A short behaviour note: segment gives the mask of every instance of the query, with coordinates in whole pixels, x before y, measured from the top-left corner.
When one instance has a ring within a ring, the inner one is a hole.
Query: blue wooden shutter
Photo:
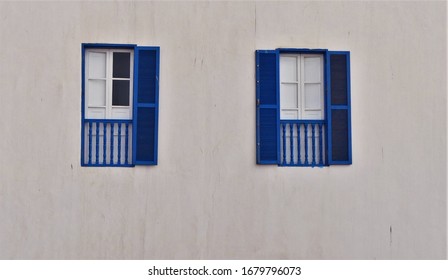
[[[133,162],[137,165],[157,165],[158,122],[158,105],[159,63],[159,47],[135,47],[134,56],[135,56],[134,71],[134,92],[133,115]]]
[[[335,164],[352,164],[351,141],[351,119],[350,96],[350,59],[349,52],[337,52],[329,51],[327,54],[327,88],[328,92],[327,101],[328,137],[328,162],[330,165]]]
[[[279,72],[278,69],[278,52],[271,50],[267,51],[256,51],[256,99],[257,105],[256,109],[257,145],[257,164],[278,164],[279,155],[279,110],[278,79]]]

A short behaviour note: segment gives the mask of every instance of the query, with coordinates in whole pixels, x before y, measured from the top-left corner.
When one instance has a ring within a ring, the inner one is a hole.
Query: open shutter
[[[133,115],[133,161],[135,165],[157,165],[158,122],[158,105],[159,63],[159,47],[135,47],[134,56],[135,54],[134,73],[134,92]]]
[[[327,54],[327,85],[328,93],[327,98],[328,140],[328,162],[330,165],[339,164],[352,164],[351,141],[351,119],[350,96],[350,61],[349,52],[337,52],[329,51]]]
[[[256,106],[257,147],[257,164],[278,164],[279,154],[279,105],[278,82],[279,77],[278,64],[278,53],[272,50],[264,51],[256,51]]]

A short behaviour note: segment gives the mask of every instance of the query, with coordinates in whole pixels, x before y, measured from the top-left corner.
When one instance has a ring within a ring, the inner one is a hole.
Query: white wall
[[[30,3],[0,2],[0,259],[153,259],[203,258],[220,259],[271,258],[320,259],[446,259],[447,248],[446,111],[446,2],[387,3],[345,2],[340,3],[304,2],[196,2]],[[351,51],[353,165],[322,168],[287,168],[255,165],[255,107],[254,50],[279,47],[322,48]],[[161,46],[160,83],[159,165],[154,167],[116,168],[89,168],[80,166],[81,44],[103,42]]]

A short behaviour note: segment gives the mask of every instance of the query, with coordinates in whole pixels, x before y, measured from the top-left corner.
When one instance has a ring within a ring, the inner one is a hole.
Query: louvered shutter
[[[279,152],[279,106],[278,83],[279,76],[278,65],[278,53],[272,50],[266,51],[260,51],[256,51],[256,99],[257,105],[256,124],[257,130],[256,134],[257,148],[257,164],[278,164]]]
[[[328,135],[329,140],[328,147],[328,162],[330,165],[339,164],[352,164],[351,143],[351,119],[350,96],[350,61],[349,52],[337,52],[329,51],[327,54],[327,87],[328,97],[327,101]]]
[[[134,52],[135,58],[134,98],[133,111],[133,162],[137,165],[157,165],[158,123],[158,105],[159,63],[159,47],[136,47]]]

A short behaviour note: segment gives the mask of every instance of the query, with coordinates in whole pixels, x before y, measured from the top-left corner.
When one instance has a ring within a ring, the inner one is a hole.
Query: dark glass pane
[[[116,78],[130,78],[130,53],[126,53],[114,52],[113,55],[113,77]]]
[[[113,80],[112,104],[112,105],[117,106],[129,106],[130,96],[129,91],[130,81],[128,80]]]

